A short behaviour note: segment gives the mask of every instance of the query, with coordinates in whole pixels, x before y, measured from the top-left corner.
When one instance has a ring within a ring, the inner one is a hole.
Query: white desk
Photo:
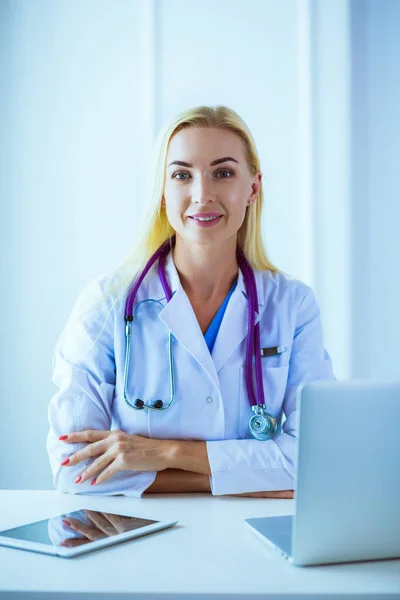
[[[286,500],[216,497],[206,494],[170,495],[150,495],[138,500],[122,496],[106,497],[61,494],[55,491],[0,490],[0,528],[16,526],[21,519],[34,520],[82,508],[135,515],[158,519],[178,519],[179,523],[171,529],[71,559],[59,558],[0,546],[0,598],[10,600],[25,598],[42,600],[63,599],[80,600],[128,598],[171,599],[181,595],[182,600],[202,598],[258,598],[307,598],[314,594],[331,598],[346,595],[362,598],[400,598],[400,560],[379,561],[312,567],[297,567],[291,565],[259,540],[243,522],[246,517],[288,515],[293,513],[293,500]]]

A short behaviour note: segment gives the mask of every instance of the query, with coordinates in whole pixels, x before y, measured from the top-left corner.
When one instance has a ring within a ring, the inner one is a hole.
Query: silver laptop
[[[300,417],[297,446],[297,471],[295,485],[295,516],[285,516],[245,519],[247,523],[258,536],[292,563],[299,566],[395,558],[400,558],[400,382],[378,382],[372,380],[320,381],[300,385],[297,391],[297,399]]]

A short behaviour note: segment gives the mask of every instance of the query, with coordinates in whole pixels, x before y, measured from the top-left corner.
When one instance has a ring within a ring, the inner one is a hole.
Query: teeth
[[[193,217],[194,219],[202,221],[209,221],[217,219],[215,218],[220,218],[217,216],[215,217]]]

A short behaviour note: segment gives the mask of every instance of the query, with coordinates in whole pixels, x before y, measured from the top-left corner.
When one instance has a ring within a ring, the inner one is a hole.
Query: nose
[[[197,177],[193,184],[192,191],[192,200],[197,204],[206,204],[210,203],[215,202],[216,198],[216,194],[213,190],[213,183],[207,173],[203,173],[200,177]]]

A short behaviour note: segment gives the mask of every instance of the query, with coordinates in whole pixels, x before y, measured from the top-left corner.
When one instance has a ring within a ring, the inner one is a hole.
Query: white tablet
[[[70,513],[61,514],[39,521],[21,524],[14,528],[0,531],[0,545],[62,557],[69,558],[121,542],[149,534],[175,525],[177,521],[168,522],[128,515],[81,509]]]

